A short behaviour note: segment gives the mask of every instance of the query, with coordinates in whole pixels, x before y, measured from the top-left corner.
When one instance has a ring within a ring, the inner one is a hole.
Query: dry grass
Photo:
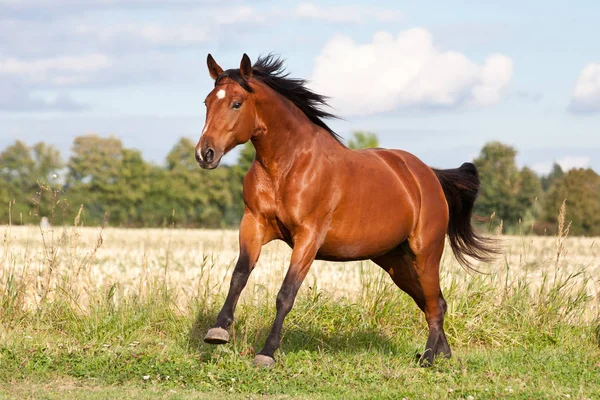
[[[28,309],[34,308],[48,296],[67,293],[79,307],[85,307],[91,296],[99,292],[111,291],[115,302],[120,298],[132,296],[143,297],[149,293],[154,285],[167,285],[179,305],[183,307],[196,297],[213,297],[227,290],[230,275],[238,255],[237,232],[232,230],[197,230],[153,229],[133,230],[110,228],[51,228],[4,226],[4,244],[0,257],[0,284],[19,284],[19,300]],[[594,318],[598,313],[600,287],[598,280],[600,273],[600,244],[596,238],[567,238],[564,234],[557,237],[528,237],[506,236],[499,238],[504,244],[505,255],[494,264],[477,266],[489,274],[478,277],[509,288],[526,281],[532,291],[538,291],[558,280],[568,279],[568,286],[578,292],[584,287],[587,294],[595,299],[590,306],[587,317]],[[371,262],[339,263],[316,261],[307,277],[304,290],[317,289],[335,297],[355,299],[361,295],[364,281],[379,279],[385,274]],[[276,292],[286,271],[291,252],[287,245],[276,241],[265,246],[257,267],[253,273],[243,297],[245,301]],[[477,276],[460,267],[448,247],[442,261],[442,287],[448,287],[454,282],[465,281]]]

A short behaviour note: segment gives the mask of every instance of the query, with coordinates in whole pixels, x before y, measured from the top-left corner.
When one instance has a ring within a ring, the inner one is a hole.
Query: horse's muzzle
[[[222,154],[217,154],[213,148],[207,148],[205,149],[197,149],[195,152],[195,158],[201,168],[206,169],[212,169],[216,168],[219,164],[222,156]]]

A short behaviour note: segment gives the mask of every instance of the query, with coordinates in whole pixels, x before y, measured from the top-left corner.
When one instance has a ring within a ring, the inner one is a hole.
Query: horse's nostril
[[[206,150],[204,156],[205,161],[208,163],[212,162],[214,159],[214,150],[211,148],[210,148]]]

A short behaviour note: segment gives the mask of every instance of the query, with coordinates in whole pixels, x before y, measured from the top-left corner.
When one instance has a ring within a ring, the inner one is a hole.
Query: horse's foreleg
[[[230,326],[233,320],[235,308],[240,295],[247,283],[249,276],[255,265],[259,257],[261,248],[264,242],[265,236],[264,227],[257,218],[248,212],[246,212],[243,217],[240,227],[239,239],[240,249],[239,257],[232,275],[228,295],[213,327],[208,331],[204,341],[211,344],[223,344],[229,342],[229,335],[226,329]]]
[[[294,248],[292,254],[290,266],[277,297],[276,302],[276,316],[271,330],[264,347],[256,356],[253,363],[258,366],[271,367],[275,364],[274,355],[275,350],[280,347],[281,337],[281,331],[285,317],[289,313],[293,306],[298,291],[309,270],[316,255],[319,245],[314,235],[308,234],[295,239]]]

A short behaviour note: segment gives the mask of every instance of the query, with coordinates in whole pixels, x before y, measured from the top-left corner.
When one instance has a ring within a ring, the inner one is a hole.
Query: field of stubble
[[[157,229],[131,230],[122,229],[2,227],[3,240],[0,257],[0,397],[15,398],[339,398],[600,398],[600,243],[595,238],[501,237],[506,254],[494,264],[477,266],[487,274],[471,274],[458,265],[449,250],[442,260],[442,287],[449,305],[445,329],[455,355],[427,369],[418,368],[414,359],[425,343],[427,334],[425,318],[408,296],[400,292],[378,267],[369,262],[337,263],[315,262],[286,322],[277,366],[271,371],[254,369],[251,363],[254,352],[261,348],[274,314],[274,299],[287,268],[291,252],[285,244],[276,241],[266,246],[239,303],[230,345],[210,348],[201,339],[221,306],[237,256],[237,231]]]

